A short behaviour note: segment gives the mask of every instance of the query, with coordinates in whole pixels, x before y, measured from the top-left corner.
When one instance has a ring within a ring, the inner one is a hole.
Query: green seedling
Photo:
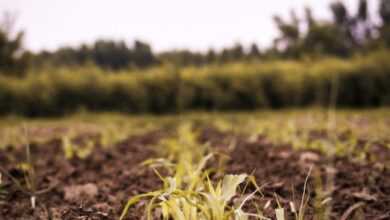
[[[197,183],[195,190],[190,190],[185,187],[178,185],[178,181],[172,177],[162,178],[164,182],[164,187],[160,190],[147,193],[136,196],[130,199],[123,210],[120,220],[125,217],[130,207],[139,202],[146,199],[148,200],[146,211],[147,220],[151,220],[157,210],[161,210],[162,219],[185,220],[189,219],[198,220],[206,220],[210,219],[223,220],[235,219],[236,220],[246,220],[250,217],[254,217],[258,219],[267,219],[260,214],[246,213],[242,209],[245,203],[253,197],[256,191],[248,196],[241,196],[242,202],[237,206],[230,206],[229,204],[233,198],[237,193],[238,186],[246,180],[247,175],[242,174],[240,175],[226,175],[221,182],[220,180],[215,185],[207,176]]]
[[[121,128],[113,126],[106,126],[100,133],[100,145],[101,143],[102,147],[107,148],[125,139],[128,135],[129,131],[128,130],[127,132],[128,128],[122,127]]]
[[[278,208],[275,209],[276,220],[285,220],[285,211],[281,204],[280,205],[279,199],[276,193],[274,193],[274,195]]]
[[[62,142],[62,147],[66,158],[68,159],[72,159],[74,156],[74,148],[69,137],[67,136],[63,136],[61,140]]]
[[[16,188],[21,192],[26,195],[30,197],[31,208],[34,209],[36,208],[37,197],[50,191],[56,186],[56,183],[45,189],[38,189],[38,179],[37,177],[33,158],[31,154],[30,143],[29,145],[28,138],[27,130],[28,129],[24,128],[26,140],[25,150],[26,156],[26,160],[19,164],[19,168],[23,173],[24,178],[23,181],[20,180],[8,173],[7,170],[0,166],[0,172],[7,176],[13,183]]]
[[[313,168],[312,166],[309,170],[308,174],[305,179],[303,191],[299,208],[297,211],[295,203],[292,201],[289,202],[290,210],[295,216],[295,220],[306,220],[305,216],[306,210],[309,200],[309,196],[305,195],[307,194],[307,184]],[[275,209],[276,220],[285,220],[285,210],[279,201],[279,197],[275,192],[274,195],[276,202],[278,206],[279,207]],[[316,215],[318,218],[318,213]]]
[[[301,201],[299,208],[298,216],[297,220],[304,220],[305,218],[306,209],[310,198],[307,194],[307,187],[308,181],[310,177],[312,172],[313,166],[311,166],[305,180],[304,185]]]
[[[331,198],[330,196],[332,192],[333,188],[333,179],[332,174],[328,173],[327,174],[326,182],[324,183],[322,179],[320,173],[321,175],[320,171],[316,171],[314,174],[314,183],[316,195],[314,198],[314,207],[316,215],[316,219],[321,220],[329,220],[332,206],[331,208]]]
[[[196,134],[192,130],[190,124],[182,124],[178,129],[177,138],[172,138],[164,141],[163,143],[166,159],[147,160],[144,164],[153,165],[153,168],[160,167],[165,167],[172,176],[164,177],[155,169],[156,173],[163,182],[163,186],[161,189],[136,196],[128,200],[120,218],[124,219],[128,212],[130,207],[142,201],[148,201],[145,210],[146,219],[151,220],[159,211],[163,220],[208,220],[212,219],[219,220],[247,220],[250,216],[259,219],[268,219],[259,213],[247,213],[241,208],[260,191],[255,182],[254,179],[245,174],[235,175],[225,175],[220,181],[213,181],[208,177],[212,169],[206,169],[206,165],[209,160],[213,158],[213,154],[205,154],[207,151],[204,146],[200,145],[196,142]],[[250,182],[258,189],[248,196],[240,195],[237,193],[240,185],[248,181]],[[242,201],[237,204],[232,201],[238,195],[237,201]]]
[[[2,174],[0,171],[0,201],[4,200],[5,199],[7,195],[7,191],[5,187],[5,184],[3,183]]]
[[[72,159],[76,157],[76,158],[83,159],[87,158],[92,152],[94,148],[94,143],[92,140],[88,140],[85,145],[86,146],[78,146],[72,143],[72,141],[70,137],[68,136],[63,136],[62,139],[62,146],[66,159]]]

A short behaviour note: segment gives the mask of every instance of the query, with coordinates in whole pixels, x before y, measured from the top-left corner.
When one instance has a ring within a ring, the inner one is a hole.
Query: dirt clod
[[[76,201],[86,199],[90,200],[94,199],[97,195],[98,193],[98,189],[96,185],[91,183],[87,183],[89,184],[79,185],[66,186],[64,189],[64,196],[65,200],[70,201]]]

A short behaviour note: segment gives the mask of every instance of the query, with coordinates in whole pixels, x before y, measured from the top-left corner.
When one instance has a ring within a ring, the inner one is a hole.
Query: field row
[[[390,131],[389,110],[381,110],[356,112],[348,111],[331,112],[318,110],[246,113],[197,113],[178,116],[126,116],[111,114],[94,114],[78,115],[65,119],[27,120],[8,118],[2,120],[1,131],[0,171],[2,175],[0,186],[0,218],[9,219],[73,219],[77,218],[98,219],[208,219],[224,220],[265,219],[385,219],[390,217],[387,207],[390,207],[390,141]]]
[[[196,68],[175,68],[167,66],[141,71],[109,73],[93,67],[70,69],[50,69],[45,71],[33,72],[23,78],[0,77],[0,114],[12,113],[30,116],[60,115],[85,109],[93,111],[116,111],[138,113],[157,113],[178,112],[192,110],[240,110],[275,108],[292,107],[313,105],[324,106],[335,105],[345,107],[372,107],[388,105],[390,101],[390,66],[388,59],[390,52],[382,51],[347,59],[326,58],[319,60],[286,61],[280,62],[275,61],[214,65]]]

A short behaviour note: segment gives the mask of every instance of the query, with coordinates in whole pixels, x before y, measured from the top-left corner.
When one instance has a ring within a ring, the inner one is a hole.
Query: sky
[[[142,40],[151,44],[154,50],[159,52],[172,49],[189,49],[197,51],[204,51],[210,48],[219,49],[240,42],[247,46],[254,41],[261,47],[269,46],[278,33],[272,19],[273,15],[277,14],[287,17],[291,9],[295,9],[298,15],[303,15],[303,9],[306,5],[311,7],[315,16],[322,19],[331,17],[329,5],[333,0],[141,0],[14,0],[0,0],[0,12],[10,12],[16,16],[16,29],[23,29],[26,34],[24,43],[26,48],[34,51],[38,51],[43,49],[52,50],[62,46],[76,46],[82,43],[91,43],[98,39],[105,39],[124,40],[130,44],[136,39]],[[358,0],[343,0],[352,8],[351,12],[355,11]],[[371,11],[377,11],[378,0],[369,0]]]

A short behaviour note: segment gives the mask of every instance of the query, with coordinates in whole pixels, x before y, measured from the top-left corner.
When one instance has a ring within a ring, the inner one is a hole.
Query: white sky
[[[276,14],[288,16],[290,9],[295,9],[298,14],[303,14],[303,9],[306,4],[311,7],[315,16],[319,18],[330,18],[329,5],[332,0],[137,0],[4,0],[0,0],[0,12],[9,11],[17,14],[17,28],[26,30],[25,46],[35,51],[43,49],[54,49],[60,46],[69,45],[76,46],[83,42],[90,43],[99,38],[117,39],[124,40],[130,44],[135,39],[143,40],[151,44],[156,52],[174,48],[178,49],[185,48],[196,50],[205,50],[211,47],[217,49],[232,45],[236,42],[242,42],[245,46],[255,41],[262,47],[268,46],[277,33],[272,17]],[[372,12],[376,10],[378,0],[369,0]],[[356,8],[357,0],[343,0],[349,5],[354,5],[352,9]]]

